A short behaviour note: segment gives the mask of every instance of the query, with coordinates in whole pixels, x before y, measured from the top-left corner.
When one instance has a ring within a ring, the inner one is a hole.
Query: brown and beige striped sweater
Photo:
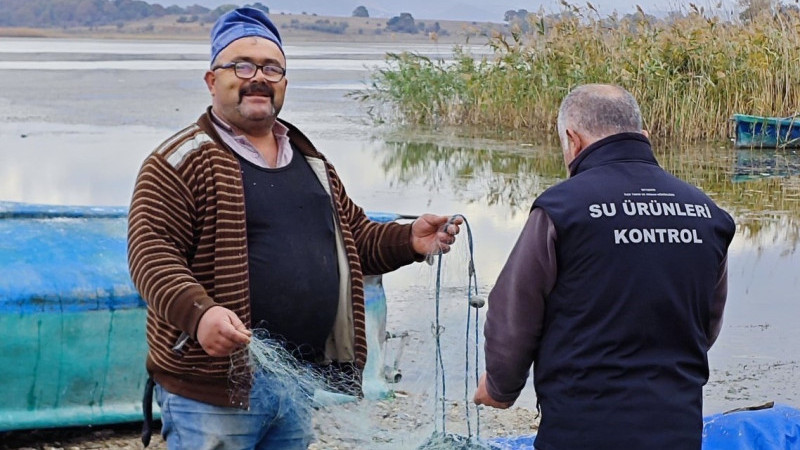
[[[129,267],[134,284],[148,305],[147,324],[148,357],[147,370],[157,382],[170,392],[215,405],[246,408],[249,378],[246,363],[244,350],[231,357],[209,357],[195,340],[197,325],[204,312],[214,305],[221,305],[235,312],[249,328],[250,312],[247,246],[244,197],[239,162],[218,136],[206,112],[197,122],[172,136],[145,159],[137,178],[129,212],[128,245]],[[384,273],[419,259],[410,245],[410,225],[373,223],[347,195],[334,169],[303,134],[292,125],[282,121],[289,129],[289,140],[305,157],[331,197],[338,231],[337,244],[340,263],[340,299],[336,322],[326,345],[326,354],[332,361],[353,364],[362,370],[366,360],[365,321],[363,275]],[[182,355],[171,350],[183,331],[190,336]]]

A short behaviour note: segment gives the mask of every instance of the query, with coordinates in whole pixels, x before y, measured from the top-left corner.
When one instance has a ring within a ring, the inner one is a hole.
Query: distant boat
[[[800,113],[787,117],[769,117],[738,114],[733,114],[734,128],[734,145],[738,148],[795,148],[800,147]]]

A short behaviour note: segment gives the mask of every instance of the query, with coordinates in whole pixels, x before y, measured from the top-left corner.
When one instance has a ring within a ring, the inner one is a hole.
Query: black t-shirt
[[[285,167],[273,169],[259,167],[239,157],[245,194],[252,323],[254,328],[266,328],[272,338],[284,341],[287,348],[299,358],[313,362],[321,356],[335,319],[338,303],[339,282],[332,201],[302,155],[293,149],[292,161]]]

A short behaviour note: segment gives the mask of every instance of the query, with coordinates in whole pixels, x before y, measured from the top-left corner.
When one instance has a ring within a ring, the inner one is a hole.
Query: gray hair
[[[566,148],[567,138],[566,129],[572,129],[596,139],[601,139],[614,134],[625,132],[642,132],[642,118],[639,106],[634,97],[626,90],[618,86],[599,84],[589,84],[575,88],[562,101],[558,115],[557,127],[562,146]]]

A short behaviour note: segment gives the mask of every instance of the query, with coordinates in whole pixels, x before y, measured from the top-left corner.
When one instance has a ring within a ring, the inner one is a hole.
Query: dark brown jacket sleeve
[[[545,301],[555,284],[557,272],[555,245],[557,236],[553,223],[543,210],[535,208],[531,213],[525,226],[494,286],[489,295],[487,316],[484,329],[485,343],[486,379],[488,392],[495,401],[508,402],[516,400],[525,385],[540,341],[543,325]]]
[[[708,337],[708,347],[710,348],[716,340],[721,330],[724,308],[726,304],[727,294],[727,254],[720,265],[720,274],[716,284],[714,295],[710,309],[710,322],[709,327],[710,333]]]

